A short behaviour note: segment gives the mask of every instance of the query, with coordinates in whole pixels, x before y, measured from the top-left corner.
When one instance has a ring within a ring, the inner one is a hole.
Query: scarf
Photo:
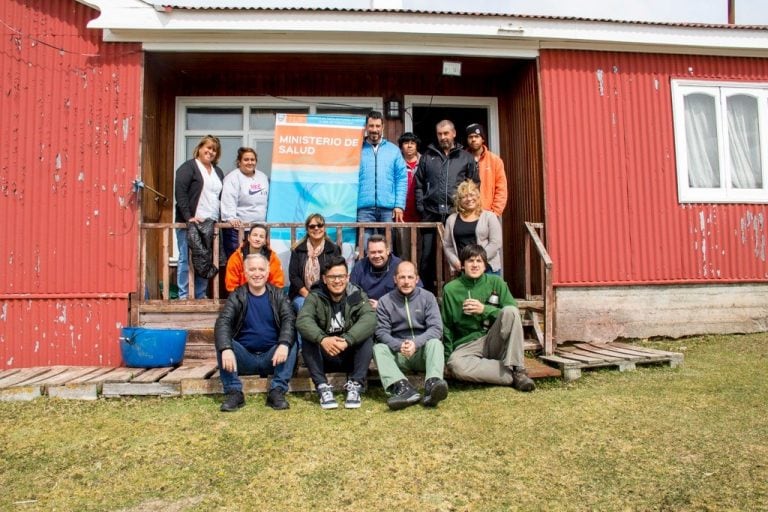
[[[325,239],[323,239],[316,249],[314,248],[309,240],[307,240],[307,246],[308,256],[304,271],[304,281],[305,287],[309,290],[313,284],[320,280],[320,267],[319,256],[324,252]]]

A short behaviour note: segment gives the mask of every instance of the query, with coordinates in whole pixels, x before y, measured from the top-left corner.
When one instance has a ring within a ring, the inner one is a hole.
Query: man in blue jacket
[[[359,173],[359,184],[357,214],[357,222],[403,222],[403,214],[405,206],[407,187],[407,167],[398,145],[390,142],[383,138],[384,123],[381,112],[371,110],[366,119],[366,137],[363,143]],[[366,230],[367,238],[373,230]]]

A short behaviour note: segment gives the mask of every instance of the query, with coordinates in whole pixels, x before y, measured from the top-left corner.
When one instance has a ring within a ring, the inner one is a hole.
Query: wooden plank
[[[109,371],[100,375],[96,375],[85,381],[86,383],[97,384],[101,384],[107,382],[115,383],[116,382],[128,382],[135,376],[139,375],[147,370],[141,368],[119,367],[117,368],[113,368]]]
[[[23,386],[1,389],[0,390],[0,401],[30,401],[41,396],[42,394],[41,386],[33,385],[31,386]]]
[[[557,348],[556,353],[562,357],[576,359],[580,361],[591,363],[597,363],[606,361],[606,358],[598,357],[588,352],[582,351],[573,347],[567,347],[561,346]]]
[[[22,369],[16,368],[12,368],[14,369],[9,369],[1,371],[0,372],[0,381],[14,374],[19,372]]]
[[[35,377],[48,372],[52,368],[48,367],[36,367],[32,368],[25,368],[3,379],[0,383],[0,389],[14,386]]]
[[[180,384],[176,383],[151,382],[149,383],[136,383],[132,381],[119,383],[109,382],[104,383],[102,389],[102,397],[111,398],[125,396],[180,396]]]
[[[561,377],[562,373],[560,370],[545,364],[538,359],[532,358],[525,358],[525,367],[530,378],[535,379],[542,378]]]
[[[641,346],[624,344],[625,343],[613,342],[610,344],[618,347],[630,349],[635,350],[646,353],[664,356],[677,356],[682,357],[681,353],[659,350]]]
[[[582,343],[578,344],[574,344],[575,347],[599,355],[603,355],[611,358],[615,358],[627,360],[647,359],[645,355],[631,354],[617,350],[612,350],[607,344],[593,344]]]
[[[75,367],[69,367],[63,372],[57,375],[49,377],[47,374],[45,379],[37,383],[39,384],[48,387],[52,386],[63,385],[74,379],[93,372],[100,367],[87,367],[77,366]]]
[[[89,381],[96,380],[96,378],[113,370],[113,367],[99,367],[97,370],[90,373],[77,378],[72,379],[67,385],[75,385],[85,383]]]
[[[545,342],[545,338],[544,334],[541,329],[541,318],[539,314],[534,311],[530,311],[530,316],[532,321],[533,329],[540,346],[544,348]]]
[[[175,369],[172,367],[163,367],[161,368],[157,368],[149,369],[141,374],[135,377],[130,381],[133,383],[152,383],[158,381],[163,377]]]
[[[96,400],[98,397],[98,393],[100,384],[92,383],[93,384],[83,383],[69,383],[64,385],[48,387],[47,389],[47,393],[50,398],[52,398],[86,400]]]
[[[557,355],[542,355],[538,357],[545,362],[551,362],[564,368],[578,368],[583,366],[582,362],[570,359],[560,357]]]
[[[47,379],[52,379],[67,371],[69,367],[63,366],[54,366],[56,367],[51,367],[49,371],[43,374],[32,377],[22,382],[17,383],[16,386],[43,385]]]
[[[591,345],[598,347],[606,347],[613,351],[628,355],[628,356],[643,357],[647,357],[649,354],[646,352],[641,352],[636,350],[619,347],[612,343],[592,343]]]
[[[186,366],[188,365],[181,366],[161,379],[160,382],[179,382],[185,379],[202,379],[207,378],[214,373],[217,367],[215,363],[206,363],[206,364]]]

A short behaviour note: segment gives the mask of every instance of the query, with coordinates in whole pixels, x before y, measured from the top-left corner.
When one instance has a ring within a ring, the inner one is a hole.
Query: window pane
[[[716,120],[716,106],[714,97],[704,94],[694,93],[685,96],[684,100],[685,110],[685,124],[689,187],[694,188],[720,188],[720,170]]]
[[[271,178],[271,169],[272,159],[273,139],[265,140],[258,140],[254,141],[255,148],[258,156],[257,168]]]
[[[742,94],[727,97],[728,130],[731,172],[731,183],[734,188],[758,189],[763,187],[762,179],[760,137],[758,119],[758,103],[756,97]]]
[[[308,108],[292,108],[276,107],[274,108],[250,108],[250,129],[255,130],[266,130],[273,131],[275,126],[275,113],[293,113],[304,114],[309,113]]]
[[[242,108],[200,108],[188,108],[186,115],[186,128],[189,130],[209,130],[213,131],[220,130],[243,130],[243,112]]]

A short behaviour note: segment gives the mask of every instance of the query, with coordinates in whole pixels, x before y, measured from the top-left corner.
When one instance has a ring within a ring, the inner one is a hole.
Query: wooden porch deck
[[[43,396],[66,399],[95,400],[100,397],[113,398],[132,396],[174,396],[222,394],[222,389],[215,360],[191,360],[176,368],[170,367],[148,369],[124,367],[75,367],[61,366],[12,369],[0,372],[0,401],[28,401]],[[532,378],[559,377],[561,372],[533,358],[526,359],[529,374]],[[305,368],[301,367],[290,383],[290,391],[296,393],[313,391],[314,387]],[[249,394],[267,392],[270,378],[242,377],[245,392]],[[337,390],[344,384],[345,378],[343,374],[331,374],[329,381]],[[379,384],[378,375],[374,368],[369,374],[369,384],[375,386]],[[413,382],[423,387],[423,376],[410,376]]]

